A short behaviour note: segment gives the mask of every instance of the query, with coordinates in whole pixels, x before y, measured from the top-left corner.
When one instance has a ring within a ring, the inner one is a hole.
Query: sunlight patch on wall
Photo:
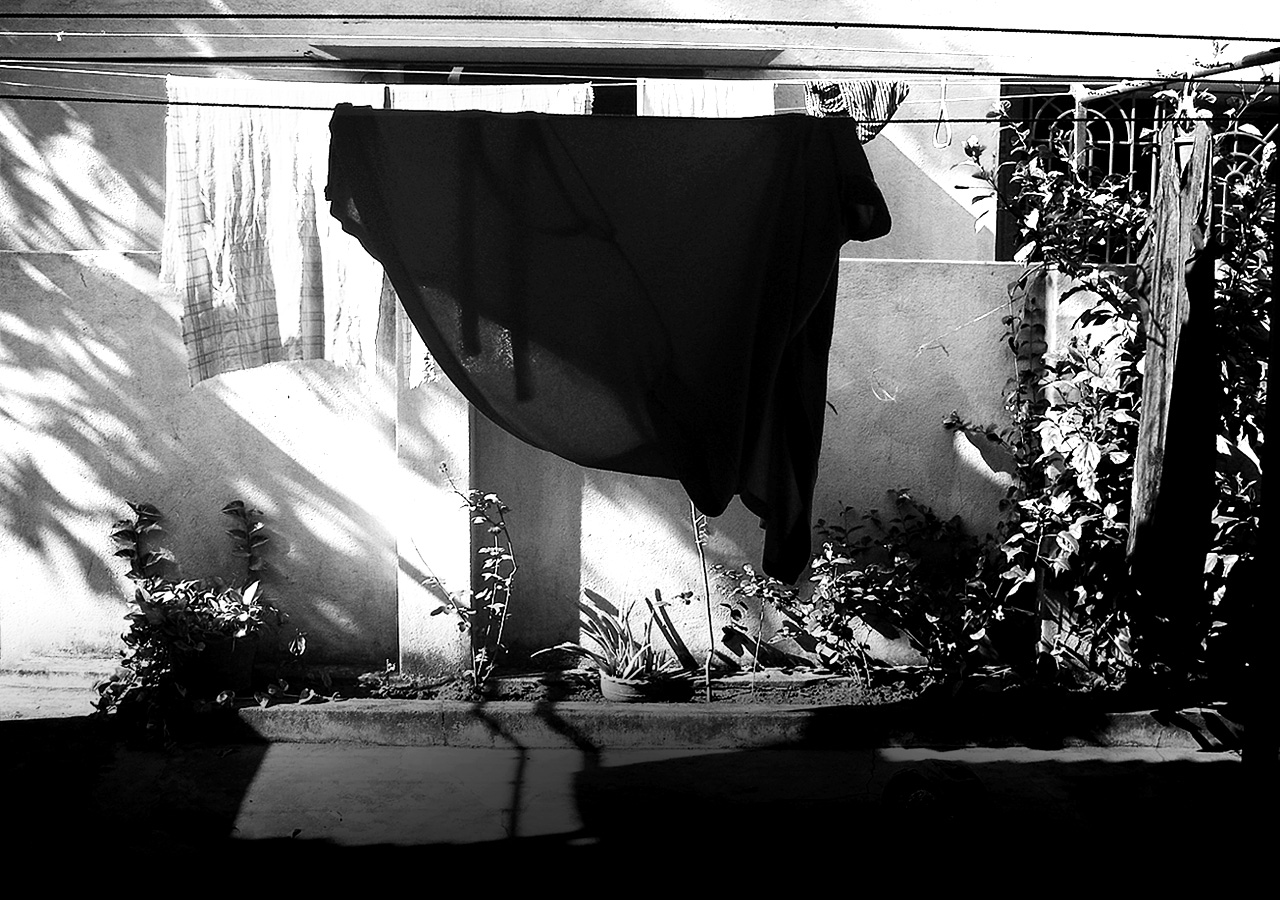
[[[159,235],[162,217],[155,199],[141,196],[109,156],[115,136],[99,133],[70,103],[51,103],[0,104],[0,241],[9,249],[33,250],[138,249],[149,245],[148,235]]]

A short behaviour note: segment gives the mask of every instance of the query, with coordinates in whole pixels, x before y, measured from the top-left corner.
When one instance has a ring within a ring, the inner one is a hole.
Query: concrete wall
[[[886,492],[902,487],[946,517],[958,514],[979,534],[995,528],[998,502],[1011,482],[999,459],[984,458],[980,449],[941,425],[952,410],[979,422],[999,421],[1003,415],[1001,392],[1014,364],[1001,339],[1007,286],[1020,268],[1010,264],[848,259],[841,263],[839,304],[829,374],[828,412],[814,514],[834,520],[847,505],[859,511],[885,507]],[[678,483],[585,470],[514,440],[481,418],[475,428],[476,481],[508,500],[521,561],[520,586],[508,628],[513,647],[530,650],[575,637],[577,599],[581,589],[592,590],[618,606],[660,590],[667,599],[691,589],[701,596],[701,574],[686,497]],[[736,500],[724,515],[709,522],[709,561],[726,565],[759,564],[763,535],[755,518]],[[671,616],[695,654],[709,645],[702,601],[673,609]],[[726,613],[716,597],[717,636]]]
[[[325,362],[277,364],[188,386],[177,298],[157,282],[163,201],[164,107],[10,101],[0,103],[0,558],[9,576],[0,588],[0,661],[54,651],[114,652],[123,626],[127,582],[108,536],[112,522],[129,514],[125,500],[152,501],[168,516],[168,543],[189,577],[236,574],[219,509],[228,499],[241,498],[263,510],[272,538],[268,555],[270,595],[310,637],[313,660],[378,663],[397,654],[395,504],[402,491],[396,464],[396,400],[393,386]]]

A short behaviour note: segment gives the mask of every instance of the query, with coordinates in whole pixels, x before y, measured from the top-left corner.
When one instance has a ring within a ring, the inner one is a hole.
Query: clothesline
[[[0,94],[0,99],[91,102],[175,106],[199,106],[246,109],[325,112],[331,110],[331,106],[321,106],[275,103],[254,103],[163,99],[142,94],[104,89],[59,85],[58,91],[77,92],[82,96],[63,96],[59,94]],[[941,105],[940,115],[924,118],[894,116],[891,121],[901,124],[926,124],[942,122],[957,124],[974,124],[990,121],[994,116],[957,117],[946,114],[946,102],[1000,102],[1019,99],[1042,99],[1073,95],[1070,91],[1037,92],[955,97],[948,101],[944,92],[941,98],[904,98],[899,105]],[[116,73],[99,70],[28,66],[0,63],[0,70],[22,70],[84,75],[123,75],[164,80],[168,75],[157,73]],[[801,85],[812,84],[826,79],[793,80],[749,79],[741,81],[748,84]],[[621,86],[632,87],[653,79],[631,79],[624,81],[603,83],[577,82],[593,89]],[[6,87],[39,90],[50,86],[36,82],[0,80],[0,84]],[[774,113],[805,112],[805,106],[776,108]],[[229,79],[209,78],[213,81],[251,83],[254,79]],[[300,82],[296,83],[347,85],[355,82]],[[429,86],[400,83],[394,86],[404,89]],[[884,124],[890,119],[866,119],[867,123]],[[459,87],[479,87],[483,85],[467,84]],[[871,79],[850,79],[854,81]]]
[[[88,102],[141,105],[220,108],[228,109],[333,112],[333,106],[288,105],[284,104],[259,104],[201,101],[178,101],[156,98],[124,97],[85,97],[0,93],[0,100],[17,100],[57,102]],[[889,118],[864,118],[859,120],[867,124],[936,124],[939,120],[937,116],[919,117],[894,116]],[[954,124],[978,124],[995,122],[997,117],[993,116],[976,117],[948,117],[944,121]],[[1003,121],[1022,122],[1032,122],[1033,118],[1002,116]],[[774,113],[797,112],[804,111],[802,107],[775,108]],[[1064,117],[1059,121],[1095,121],[1087,116],[1077,119]],[[0,84],[13,86],[13,83],[0,81]],[[1058,96],[1053,94],[1035,96]]]
[[[114,72],[102,70],[28,66],[0,63],[0,70],[15,70],[98,76],[138,77],[162,80],[167,77],[164,73]],[[970,102],[997,101],[1035,98],[1040,99],[1057,96],[1070,96],[1070,91],[1059,91],[955,97],[953,101]],[[87,93],[95,92],[105,97],[152,99],[140,94],[134,94],[97,88],[71,88],[60,85],[60,90],[74,90]],[[631,78],[598,83],[593,80],[587,83],[594,89],[609,87],[635,87],[640,79]],[[778,85],[803,85],[807,80],[779,79],[751,79],[751,81],[764,81]],[[14,87],[41,88],[47,86],[36,82],[0,81],[4,85]],[[935,104],[939,102],[936,98],[906,99],[899,105]],[[803,111],[803,108],[778,109],[777,112]],[[919,82],[908,87],[917,87],[932,83]],[[563,76],[546,76],[558,79]]]

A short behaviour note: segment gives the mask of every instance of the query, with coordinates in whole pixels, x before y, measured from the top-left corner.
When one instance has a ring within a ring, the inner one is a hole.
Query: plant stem
[[[495,645],[495,654],[501,646],[503,632],[511,598],[511,588],[517,568],[516,557],[513,544],[505,522],[505,518],[500,505],[498,511],[498,523],[502,530],[502,537],[507,543],[507,553],[512,568],[504,580],[504,593],[502,611],[500,616]],[[498,536],[495,535],[495,545],[498,545]]]
[[[704,668],[704,680],[706,700],[709,704],[712,699],[710,678],[711,666],[715,645],[715,638],[710,595],[708,570],[705,555],[705,518],[703,528],[699,528],[699,517],[695,505],[690,500],[690,513],[695,535],[696,544],[703,577],[705,606],[709,638],[708,652]]]
[[[762,641],[766,605],[764,597],[760,597],[760,616],[757,626],[757,638],[753,655],[753,661],[751,677],[751,694],[754,699],[756,689],[756,678],[759,661],[759,651]]]

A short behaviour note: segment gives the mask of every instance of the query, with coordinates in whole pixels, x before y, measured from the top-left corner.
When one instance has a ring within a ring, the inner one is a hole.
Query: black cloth
[[[587,467],[679,480],[700,511],[719,516],[736,493],[766,526],[763,571],[790,583],[798,578],[809,558],[811,507],[822,434],[839,249],[846,240],[875,238],[889,231],[889,213],[860,146],[856,120],[791,116],[715,119],[377,110],[342,105],[333,116],[328,195],[335,216],[384,266],[409,316],[441,369],[485,416],[526,442]]]

